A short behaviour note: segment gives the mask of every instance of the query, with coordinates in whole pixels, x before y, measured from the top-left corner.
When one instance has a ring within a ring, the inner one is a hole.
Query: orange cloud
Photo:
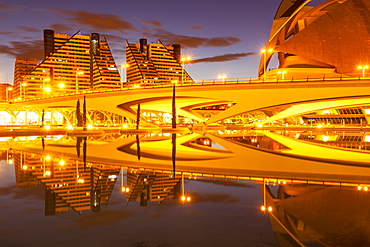
[[[169,44],[173,44],[178,43],[185,47],[191,48],[195,48],[203,46],[208,47],[223,47],[232,45],[237,43],[241,41],[239,38],[227,36],[225,37],[219,37],[209,38],[190,36],[180,35],[161,29],[154,29],[153,32],[147,31],[143,33],[147,37],[159,39],[163,42]]]
[[[95,30],[114,31],[123,32],[130,31],[134,31],[136,30],[131,23],[126,21],[122,20],[120,16],[110,14],[92,13],[87,12],[83,11],[70,11],[64,10],[52,9],[53,11],[61,13],[70,16],[65,19],[81,25],[89,27]],[[81,28],[76,28],[79,29]]]
[[[248,53],[241,53],[227,54],[210,57],[193,60],[190,62],[194,63],[211,62],[225,62],[229,61],[238,60],[244,57],[251,56],[251,55],[255,55],[258,53],[252,52]]]

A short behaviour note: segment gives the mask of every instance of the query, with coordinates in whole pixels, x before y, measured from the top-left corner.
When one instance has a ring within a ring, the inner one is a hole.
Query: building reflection
[[[181,193],[181,176],[173,176],[173,172],[156,171],[144,170],[131,168],[127,170],[127,183],[125,184],[126,192],[128,188],[126,199],[127,204],[132,201],[139,201],[141,206],[148,206],[148,201],[160,203],[167,199],[180,199]]]
[[[55,157],[18,150],[11,150],[14,161],[17,187],[35,187],[42,183],[45,187],[45,215],[54,215],[58,212],[73,210],[80,213],[85,210],[92,210],[94,213],[100,211],[100,206],[106,206],[120,172],[120,167],[109,166],[105,164],[89,163],[84,167],[82,162],[78,160],[68,160],[61,157]]]
[[[38,154],[26,151],[10,149],[2,152],[1,156],[3,160],[14,161],[17,187],[35,187],[41,184],[45,186],[45,215],[54,215],[60,212],[71,210],[81,213],[86,210],[94,212],[99,212],[102,206],[106,206],[115,188],[119,187],[120,192],[125,193],[126,204],[131,203],[142,206],[148,206],[150,202],[160,204],[167,200],[175,200],[180,202],[185,194],[184,180],[198,180],[224,184],[257,183],[261,185],[261,194],[266,215],[270,216],[271,224],[278,242],[283,246],[369,246],[370,240],[366,235],[370,231],[368,224],[370,212],[367,206],[370,202],[370,194],[368,181],[360,186],[356,180],[351,183],[338,181],[334,182],[313,180],[283,179],[260,177],[248,177],[243,174],[209,174],[211,173],[177,171],[138,167],[128,167],[87,162],[85,167],[81,160],[46,154]],[[192,142],[195,144],[210,147],[212,141],[203,137]],[[250,136],[246,136],[245,142],[252,144]],[[259,146],[263,144],[263,137],[258,137]],[[241,141],[240,137],[229,137],[237,141]],[[122,185],[118,186],[117,180],[121,180]]]
[[[266,199],[268,205],[272,206],[272,210],[269,213],[271,222],[276,238],[281,246],[369,246],[370,242],[368,235],[370,229],[368,224],[369,218],[369,209],[367,206],[370,202],[370,194],[363,188],[340,186],[325,186],[304,184],[296,185],[281,184],[276,188],[266,185],[267,194]]]

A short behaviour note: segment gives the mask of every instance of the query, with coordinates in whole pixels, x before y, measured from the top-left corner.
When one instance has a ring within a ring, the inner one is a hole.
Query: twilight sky
[[[196,80],[217,78],[219,74],[225,74],[229,78],[253,77],[257,76],[257,68],[259,61],[259,51],[264,45],[268,38],[272,21],[281,0],[275,0],[159,0],[155,1],[147,0],[124,1],[120,0],[62,0],[58,1],[42,0],[0,0],[0,82],[13,83],[14,63],[16,57],[34,57],[41,59],[43,55],[43,29],[52,29],[57,33],[65,33],[72,35],[80,30],[85,35],[96,32],[107,38],[114,57],[118,66],[125,61],[125,38],[131,43],[136,43],[141,38],[147,38],[149,43],[155,42],[159,39],[166,45],[177,43],[182,44],[182,54],[193,57],[193,62],[184,66],[190,75]],[[315,6],[325,0],[314,0],[307,5]]]

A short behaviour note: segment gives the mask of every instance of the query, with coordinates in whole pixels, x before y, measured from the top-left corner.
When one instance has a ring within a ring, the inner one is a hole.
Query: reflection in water
[[[43,155],[17,150],[12,150],[16,175],[16,181],[17,187],[29,187],[36,186],[40,183],[45,186],[45,215],[53,215],[57,212],[65,211],[71,209],[81,213],[81,211],[91,209],[95,212],[100,210],[100,205],[107,205],[111,193],[120,171],[120,167],[114,167],[103,164],[87,164],[86,170],[78,160],[68,160],[61,156],[55,157],[48,155]]]
[[[370,246],[370,239],[368,236],[369,228],[369,209],[366,205],[370,203],[370,194],[353,187],[325,186],[304,184],[300,185],[278,185],[274,195],[271,186],[266,185],[267,197],[267,204],[273,206],[269,216],[277,239],[281,246]]]
[[[277,241],[283,246],[369,246],[367,219],[368,212],[370,175],[368,168],[368,139],[366,133],[354,133],[332,132],[328,133],[286,132],[239,131],[219,130],[213,133],[200,134],[194,133],[151,133],[147,135],[90,137],[49,137],[22,139],[18,138],[8,139],[2,155],[8,164],[14,163],[17,187],[31,187],[41,184],[45,185],[45,215],[54,215],[59,212],[73,210],[81,214],[85,210],[100,212],[103,206],[107,206],[111,195],[116,185],[125,196],[125,204],[136,202],[141,206],[147,206],[150,201],[160,205],[166,200],[184,201],[191,200],[185,189],[185,180],[205,180],[224,184],[253,183],[260,183],[263,203],[255,202],[256,209],[263,205],[265,214],[269,216]],[[115,183],[120,179],[120,186]]]

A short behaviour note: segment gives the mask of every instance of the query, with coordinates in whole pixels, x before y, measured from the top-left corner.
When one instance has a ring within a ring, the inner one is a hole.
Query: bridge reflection
[[[17,187],[30,187],[42,184],[45,188],[45,215],[51,215],[72,209],[80,214],[84,211],[100,212],[102,206],[109,206],[109,199],[115,189],[124,194],[125,202],[142,206],[149,206],[149,202],[159,204],[167,200],[174,201],[176,205],[184,204],[183,197],[196,204],[198,199],[187,192],[185,185],[192,180],[207,181],[212,183],[233,184],[260,183],[263,205],[271,210],[265,212],[270,218],[277,241],[283,246],[299,246],[314,245],[333,246],[345,243],[361,243],[363,247],[369,243],[363,236],[368,231],[367,222],[370,181],[369,169],[366,160],[369,154],[366,142],[366,133],[336,133],[295,131],[291,132],[270,132],[238,130],[225,130],[208,133],[189,133],[175,134],[177,142],[173,142],[173,134],[153,133],[139,136],[133,135],[112,135],[108,137],[88,137],[85,142],[78,137],[62,136],[35,137],[27,139],[12,138],[3,143],[2,159],[15,166]],[[334,139],[322,141],[322,135],[343,137]],[[336,144],[350,144],[356,148],[337,148]],[[174,144],[176,148],[176,172],[173,166]],[[362,138],[344,138],[347,136],[359,136]],[[256,209],[260,206],[260,202],[255,202]],[[80,150],[80,146],[86,143],[87,145]]]
[[[88,209],[99,211],[99,206],[108,204],[109,196],[118,178],[121,178],[121,186],[127,194],[127,201],[156,201],[160,203],[167,198],[179,198],[180,179],[218,179],[248,182],[268,183],[278,185],[296,184],[311,185],[363,187],[368,189],[370,182],[370,171],[368,165],[369,154],[365,133],[358,134],[364,138],[342,138],[337,142],[342,144],[347,142],[363,149],[357,149],[334,147],[335,141],[331,141],[330,145],[326,145],[322,142],[318,143],[313,140],[300,139],[306,132],[292,132],[228,131],[207,133],[188,133],[178,134],[152,133],[140,136],[122,135],[110,135],[110,138],[92,137],[86,138],[66,136],[31,137],[27,139],[17,137],[9,139],[1,144],[7,153],[6,159],[15,165],[18,186],[22,187],[43,183],[46,187],[47,200],[51,202],[55,210],[73,209],[79,212]],[[354,135],[354,133],[334,133],[342,137]],[[310,133],[311,136],[319,136],[324,133]],[[161,187],[161,191],[155,192],[155,186]],[[177,137],[173,143],[172,135]]]

